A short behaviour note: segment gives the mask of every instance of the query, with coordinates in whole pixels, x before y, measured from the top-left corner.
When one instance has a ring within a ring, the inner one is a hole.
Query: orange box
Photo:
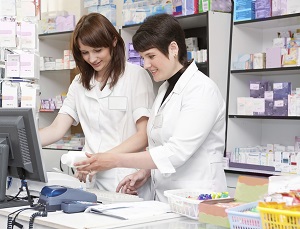
[[[229,220],[227,214],[225,210],[228,208],[234,207],[243,204],[256,201],[262,198],[268,191],[268,178],[264,178],[247,176],[239,176],[236,188],[235,199],[225,199],[221,201],[219,200],[210,200],[201,202],[198,206],[199,212],[199,221],[203,223],[208,223],[224,227],[230,227]]]

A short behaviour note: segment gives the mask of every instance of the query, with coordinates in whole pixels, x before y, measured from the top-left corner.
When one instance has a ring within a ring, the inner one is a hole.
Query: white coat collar
[[[112,92],[112,90],[110,88],[111,79],[109,77],[108,81],[103,89],[100,93],[100,97],[97,96],[97,91],[95,90],[100,90],[99,88],[99,84],[98,84],[93,75],[93,77],[90,82],[90,84],[92,87],[92,89],[90,90],[85,90],[85,95],[89,97],[97,99],[100,98],[100,99],[103,98],[108,97]]]
[[[175,85],[172,92],[178,94],[182,92],[182,91],[185,87],[188,82],[191,78],[198,70],[198,68],[194,61],[193,61],[184,72],[179,79]]]
[[[195,74],[198,70],[198,68],[194,61],[193,61],[184,72],[180,77],[178,80],[169,96],[167,97],[163,103],[162,105],[161,102],[167,90],[169,84],[167,81],[162,84],[159,90],[159,95],[158,93],[157,100],[158,102],[155,107],[155,113],[157,113],[160,107],[162,107],[168,102],[171,97],[170,95],[173,93],[179,94],[185,87],[188,82],[191,78],[191,76]]]

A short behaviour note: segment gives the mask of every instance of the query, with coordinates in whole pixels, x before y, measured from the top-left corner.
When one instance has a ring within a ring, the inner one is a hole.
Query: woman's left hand
[[[75,163],[73,164],[76,166],[78,171],[85,171],[91,173],[97,171],[102,171],[111,169],[116,167],[115,163],[114,154],[112,153],[104,153],[88,154],[87,152],[86,156],[87,154],[88,159]]]

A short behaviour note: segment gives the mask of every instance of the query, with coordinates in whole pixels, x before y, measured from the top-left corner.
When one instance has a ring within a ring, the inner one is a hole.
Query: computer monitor
[[[7,200],[6,192],[7,182],[7,176],[18,178],[21,180],[30,180],[43,182],[47,182],[47,177],[45,172],[41,155],[41,147],[38,136],[37,131],[36,123],[32,108],[0,108],[0,208],[24,205],[24,201],[14,201],[13,205],[12,202]]]

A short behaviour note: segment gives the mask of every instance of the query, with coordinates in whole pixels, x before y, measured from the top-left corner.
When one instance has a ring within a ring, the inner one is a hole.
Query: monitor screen
[[[24,180],[30,180],[43,182],[47,182],[47,177],[44,168],[41,156],[41,147],[37,132],[36,123],[32,108],[0,108],[0,183],[0,208],[12,205],[10,204],[7,205],[8,201],[6,195],[7,176],[15,177]]]

